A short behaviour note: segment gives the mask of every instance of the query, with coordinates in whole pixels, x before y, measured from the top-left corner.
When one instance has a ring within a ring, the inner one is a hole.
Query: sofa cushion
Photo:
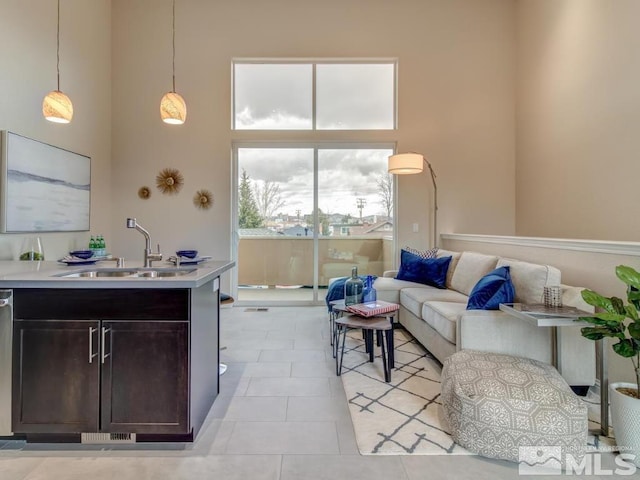
[[[422,286],[421,288],[403,288],[400,294],[400,302],[406,309],[410,311],[419,318],[422,318],[423,304],[428,301],[439,301],[460,303],[466,305],[468,297],[453,290],[445,289],[438,289],[431,287]]]
[[[561,281],[561,276],[560,272],[557,268],[547,265],[534,264],[522,261],[505,258],[499,258],[497,264],[498,267],[503,266],[510,266],[510,271],[511,279],[515,289],[515,302],[530,304],[538,304],[543,303],[543,296],[544,286],[549,285],[560,285]]]
[[[473,252],[464,251],[461,255],[453,274],[451,282],[451,288],[466,295],[470,294],[473,287],[477,284],[480,279],[495,268],[499,257]]]
[[[428,288],[433,288],[418,283],[400,280],[389,277],[378,277],[374,283],[374,287],[377,293],[377,299],[399,304],[400,302],[400,291],[405,288],[419,288],[423,289]]]
[[[456,343],[456,326],[458,317],[466,310],[466,303],[432,301],[430,302],[425,302],[422,309],[422,317],[424,321],[440,334],[444,338],[448,341],[454,344]]]
[[[451,257],[451,261],[450,261],[446,277],[446,287],[451,289],[451,281],[456,267],[461,255],[461,252],[450,251],[442,249],[438,249],[436,254],[436,258],[441,258],[449,256]]]
[[[401,266],[395,279],[415,282],[440,288],[445,288],[446,276],[451,257],[446,257],[430,259],[423,258],[408,251],[402,249],[401,254]]]
[[[490,272],[479,280],[471,292],[467,306],[468,310],[474,309],[485,310],[498,310],[500,303],[513,303],[514,299],[514,287],[511,281],[509,271],[510,266],[502,266]]]

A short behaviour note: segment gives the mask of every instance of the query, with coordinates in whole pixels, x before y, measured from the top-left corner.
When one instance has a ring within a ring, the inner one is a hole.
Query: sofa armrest
[[[388,270],[383,272],[383,277],[394,278],[395,278],[398,272],[398,270]]]
[[[456,333],[458,350],[469,349],[522,356],[545,362],[550,362],[551,354],[550,338],[546,329],[534,326],[524,321],[515,318],[502,311],[488,310],[467,310],[458,318]]]
[[[500,311],[467,310],[458,318],[456,331],[457,341],[457,349],[473,349],[482,351],[509,354],[538,360],[547,363],[551,363],[551,328],[538,327],[525,321],[520,320]],[[584,386],[595,384],[595,343],[580,336],[580,327],[558,327],[558,334],[560,342],[560,354],[559,369],[568,384]]]

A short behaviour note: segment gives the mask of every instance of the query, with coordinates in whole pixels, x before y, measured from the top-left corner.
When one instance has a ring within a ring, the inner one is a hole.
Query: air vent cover
[[[128,444],[136,442],[136,433],[81,433],[81,443],[86,444],[121,444],[126,443]]]

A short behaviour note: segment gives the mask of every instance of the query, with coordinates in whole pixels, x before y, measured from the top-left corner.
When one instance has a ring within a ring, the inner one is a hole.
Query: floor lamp
[[[416,153],[402,153],[389,156],[388,161],[388,173],[396,175],[422,173],[425,163],[429,170],[433,184],[434,200],[433,227],[432,232],[433,242],[432,247],[436,247],[438,244],[437,221],[438,204],[437,199],[437,191],[436,176],[431,164],[425,159],[423,155]]]

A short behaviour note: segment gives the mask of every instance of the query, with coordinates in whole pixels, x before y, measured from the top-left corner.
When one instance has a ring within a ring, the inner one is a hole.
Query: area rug
[[[347,336],[343,364],[342,379],[360,453],[364,455],[474,455],[452,441],[440,402],[440,384],[441,365],[404,329],[394,329],[395,352],[395,367],[392,371],[391,382],[385,383],[379,348],[376,348],[376,357],[373,363],[368,362],[360,330],[350,330]],[[588,450],[611,451],[612,439],[607,437],[589,437]],[[598,419],[590,418],[590,428],[599,428]],[[593,408],[589,410],[592,418]]]
[[[396,329],[394,333],[395,351],[395,364],[390,383],[385,383],[381,360],[378,356],[373,363],[368,362],[360,332],[352,329],[347,336],[343,364],[342,377],[359,450],[363,455],[376,454],[391,455],[414,454],[422,455],[437,454],[471,454],[453,442],[447,430],[440,401],[440,365],[406,330]]]

